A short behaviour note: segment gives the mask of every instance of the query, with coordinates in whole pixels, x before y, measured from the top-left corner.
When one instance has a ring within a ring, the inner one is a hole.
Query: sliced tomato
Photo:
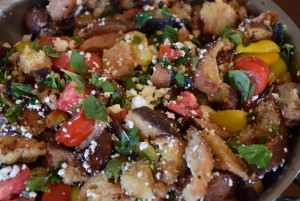
[[[25,182],[29,179],[30,175],[30,170],[27,166],[25,169],[22,169],[22,167],[20,167],[20,171],[18,175],[13,178],[4,181],[0,181],[0,200],[9,200],[12,196],[17,195],[19,195],[26,187]]]
[[[80,112],[76,114],[69,120],[64,122],[57,132],[56,131],[55,137],[56,141],[60,142],[66,146],[71,147],[77,146],[79,144],[88,137],[89,134],[93,131],[95,124],[95,120],[91,119],[87,119],[85,115],[83,110],[80,111]]]
[[[69,54],[65,52],[61,52],[61,53],[60,57],[54,58],[56,57],[50,57],[51,59],[52,65],[52,69],[58,71],[60,71],[60,69],[69,69],[70,65],[70,56]],[[73,73],[73,70],[72,71]]]
[[[178,96],[177,99],[170,102],[167,107],[177,113],[184,116],[201,116],[202,114],[200,107],[195,96],[191,93],[187,91],[185,91]]]
[[[75,89],[76,86],[78,86],[74,81],[70,81],[65,87],[60,96],[56,104],[56,108],[63,111],[68,112],[72,112],[71,108],[77,105],[78,105],[79,102],[84,99],[87,99],[88,95],[91,93],[91,89],[85,87],[84,92],[81,94],[78,93]]]
[[[248,56],[250,57],[243,57],[235,61],[234,65],[237,66],[235,67],[241,66],[245,63],[249,62],[253,62],[258,64],[263,67],[267,75],[271,74],[270,73],[270,70],[268,65],[262,60],[256,57]]]
[[[256,83],[256,88],[254,92],[254,96],[257,95],[258,95],[263,92],[266,87],[268,83],[269,74],[265,67],[254,61],[256,60],[242,62],[240,59],[234,64],[234,69],[237,70],[243,70],[248,77],[249,75],[249,77],[251,81]],[[246,60],[249,58],[245,57],[245,59]],[[240,58],[243,59],[244,59],[244,58]]]
[[[47,183],[47,187],[51,190],[50,191],[49,193],[44,193],[42,197],[42,201],[71,201],[71,186],[63,183],[57,183],[54,185]]]

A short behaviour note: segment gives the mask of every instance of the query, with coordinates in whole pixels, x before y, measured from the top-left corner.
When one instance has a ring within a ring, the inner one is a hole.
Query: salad
[[[213,1],[141,0],[49,0],[46,5],[39,5],[28,10],[24,18],[28,33],[16,44],[3,43],[0,48],[0,201],[77,201],[146,200],[165,201],[178,200],[195,201],[199,200],[212,201],[256,200],[268,185],[268,180],[285,165],[290,153],[289,142],[294,135],[289,131],[300,123],[300,85],[293,82],[289,69],[294,46],[286,42],[285,31],[289,28],[278,22],[278,14],[272,10],[253,17],[247,12],[247,8],[236,1],[217,0]]]

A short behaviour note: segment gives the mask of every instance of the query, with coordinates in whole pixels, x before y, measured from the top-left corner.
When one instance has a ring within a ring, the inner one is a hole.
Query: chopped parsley
[[[126,132],[123,130],[121,134],[121,138],[120,140],[115,142],[114,146],[116,151],[123,154],[131,154],[134,152],[135,148],[139,141],[138,130],[139,129],[134,127],[127,132]]]
[[[174,18],[173,14],[169,12],[168,8],[166,7],[162,7],[160,11],[162,15],[165,19],[170,19]]]
[[[39,43],[40,41],[40,40],[36,38],[32,44],[31,43],[31,48],[36,51],[38,51],[42,50],[47,55],[51,57],[56,57],[54,58],[60,57],[61,53],[62,52],[55,51],[51,44],[47,44],[43,47],[41,47]]]
[[[11,55],[12,55],[12,53],[16,52],[16,47],[11,48],[9,51],[7,51],[4,57],[2,58],[1,63],[2,65],[6,63]]]
[[[12,97],[15,99],[17,99],[21,97],[26,96],[30,94],[31,94],[32,90],[33,90],[31,85],[27,84],[13,83],[11,85]]]
[[[84,91],[84,87],[86,83],[86,82],[82,76],[76,74],[66,70],[62,69],[60,70],[63,71],[67,76],[67,78],[72,80],[79,85],[75,86],[75,90],[80,94],[82,94]]]
[[[51,71],[50,76],[42,80],[37,83],[38,85],[43,86],[47,88],[52,88],[57,89],[61,91],[62,90],[62,86],[59,80],[55,75],[54,71]]]
[[[5,116],[7,120],[11,123],[12,123],[16,122],[21,114],[22,108],[22,104],[16,104],[18,105],[14,105],[10,106],[6,112],[6,115]]]
[[[137,25],[141,27],[145,25],[148,21],[150,19],[151,19],[154,14],[153,12],[149,11],[147,12],[139,13],[133,16],[132,19],[136,21]]]
[[[140,37],[136,36],[134,36],[131,42],[133,44],[139,44],[143,41],[142,40]]]

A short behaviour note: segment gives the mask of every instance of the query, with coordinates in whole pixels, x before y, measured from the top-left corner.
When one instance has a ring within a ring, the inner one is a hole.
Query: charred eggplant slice
[[[191,28],[190,21],[187,19],[181,19],[177,21],[178,20],[164,19],[149,19],[145,25],[146,26],[144,26],[140,28],[138,26],[138,30],[144,33],[151,34],[158,30],[164,30],[165,26],[168,25],[169,25],[176,28],[180,28],[182,25],[183,23],[186,27],[186,28],[190,30]]]

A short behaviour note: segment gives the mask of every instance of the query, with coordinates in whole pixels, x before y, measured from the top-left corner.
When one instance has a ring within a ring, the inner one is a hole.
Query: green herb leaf
[[[27,84],[26,85],[18,83],[12,83],[11,85],[12,95],[14,99],[19,99],[17,98],[25,96],[31,93],[32,89],[31,85]]]
[[[141,158],[145,158],[151,162],[151,163],[155,165],[157,164],[159,160],[159,156],[158,156],[155,148],[148,142],[140,142],[136,147],[136,148],[135,152],[138,153]],[[141,149],[141,146],[143,146],[143,149]]]
[[[160,11],[162,15],[165,19],[172,19],[174,17],[172,13],[170,13],[167,7],[163,7],[163,9],[162,7]]]
[[[175,68],[170,69],[173,71],[174,71],[175,74],[174,77],[177,83],[182,86],[185,86],[185,76]]]
[[[48,177],[30,177],[26,182],[26,186],[30,189],[28,190],[35,191],[50,192],[50,190],[46,185],[48,181]]]
[[[77,45],[83,42],[84,40],[82,38],[73,36],[72,38],[71,36],[71,41],[72,39],[75,43]]]
[[[61,183],[62,181],[62,177],[61,179],[58,175],[54,174],[49,174],[48,179],[49,182],[53,185],[57,183]]]
[[[290,63],[290,59],[291,61],[292,54],[294,47],[294,45],[286,43],[285,44],[281,46],[281,50],[280,54],[281,56],[289,66]]]
[[[61,91],[62,90],[62,86],[59,80],[55,75],[54,71],[51,71],[50,75],[49,77],[42,80],[37,83],[39,86],[43,86],[47,88],[51,88],[58,89]]]
[[[242,145],[238,147],[238,153],[245,158],[245,160],[249,163],[247,164],[252,164],[256,165],[260,168],[268,169],[272,155],[272,151],[268,149],[269,148],[265,146],[260,144],[251,144],[253,145],[246,146]]]
[[[255,89],[255,85],[253,85],[250,89],[250,80],[246,74],[241,70],[233,70],[227,72],[224,77],[224,81],[235,89],[240,91],[242,95],[242,101],[243,103],[247,101],[247,99],[249,96],[250,92],[252,93]]]
[[[122,107],[129,105],[132,100],[134,97],[135,96],[126,96],[128,97],[123,97],[121,105],[122,105]]]
[[[184,56],[181,56],[175,59],[174,63],[175,67],[179,67],[180,66],[188,60],[190,56],[190,54],[186,52]]]
[[[246,117],[247,121],[247,122],[251,123],[251,122],[255,121],[255,120],[257,116],[257,114],[253,113],[248,113]]]
[[[126,77],[122,77],[121,80],[122,81],[126,83],[126,90],[135,89],[136,87],[136,83],[132,80],[132,76],[124,76]]]
[[[134,36],[131,42],[133,44],[139,44],[143,41],[142,40],[140,37],[136,36]]]
[[[73,49],[70,57],[70,64],[73,70],[78,73],[87,73],[89,68],[85,61],[84,55],[83,57],[81,54],[74,50]]]
[[[8,60],[9,58],[12,54],[12,53],[16,52],[16,48],[15,47],[11,48],[8,52],[7,51],[4,57],[2,58],[1,63],[1,64],[5,64]]]
[[[171,64],[171,60],[169,59],[165,56],[161,57],[161,58],[158,62],[158,64],[163,65],[161,66],[166,67]]]
[[[51,45],[50,44],[46,44],[42,49],[42,51],[46,53],[48,56],[53,57],[55,58],[60,57],[61,53],[62,52],[59,52],[55,51]]]
[[[42,50],[41,49],[41,48],[39,44],[39,40],[37,37],[31,45],[30,48],[36,51]]]
[[[232,26],[227,26],[223,31],[221,35],[222,38],[230,38],[232,42],[236,45],[238,45],[242,43],[243,42],[242,39],[239,34],[238,34],[233,31],[234,27]]]
[[[88,119],[92,119],[99,120],[103,122],[107,122],[107,118],[106,107],[97,100],[94,95],[89,95],[87,99],[84,102],[83,107],[85,115],[87,118]]]
[[[118,158],[112,158],[107,164],[105,169],[106,175],[107,173],[108,179],[109,179],[113,177],[114,177],[115,184],[117,181],[119,176],[119,172],[120,172],[122,167],[122,163],[120,159]]]
[[[153,12],[149,11],[147,12],[145,12],[137,14],[132,17],[132,19],[136,21],[137,25],[141,26],[141,27],[145,25],[149,19],[151,19],[154,14]]]
[[[170,25],[166,25],[164,31],[162,35],[161,43],[164,43],[167,38],[170,42],[171,43],[173,43],[176,38],[177,38],[179,34],[177,30],[171,26]]]
[[[9,107],[10,108],[6,111],[6,115],[5,116],[7,120],[11,123],[13,123],[17,121],[21,113],[22,109],[22,104],[16,104],[18,105],[13,105]]]
[[[87,83],[86,82],[82,76],[76,74],[66,70],[62,69],[59,69],[62,71],[72,80],[78,84],[79,86],[83,86]]]
[[[2,82],[6,80],[7,80],[8,72],[8,70],[5,71],[5,72],[0,75],[0,82]]]
[[[133,153],[134,150],[136,145],[138,144],[139,140],[138,132],[138,128],[132,128],[132,129],[127,132],[127,134],[124,130],[122,133],[120,141],[116,141],[115,144],[115,150],[120,153],[125,154],[129,154]]]

